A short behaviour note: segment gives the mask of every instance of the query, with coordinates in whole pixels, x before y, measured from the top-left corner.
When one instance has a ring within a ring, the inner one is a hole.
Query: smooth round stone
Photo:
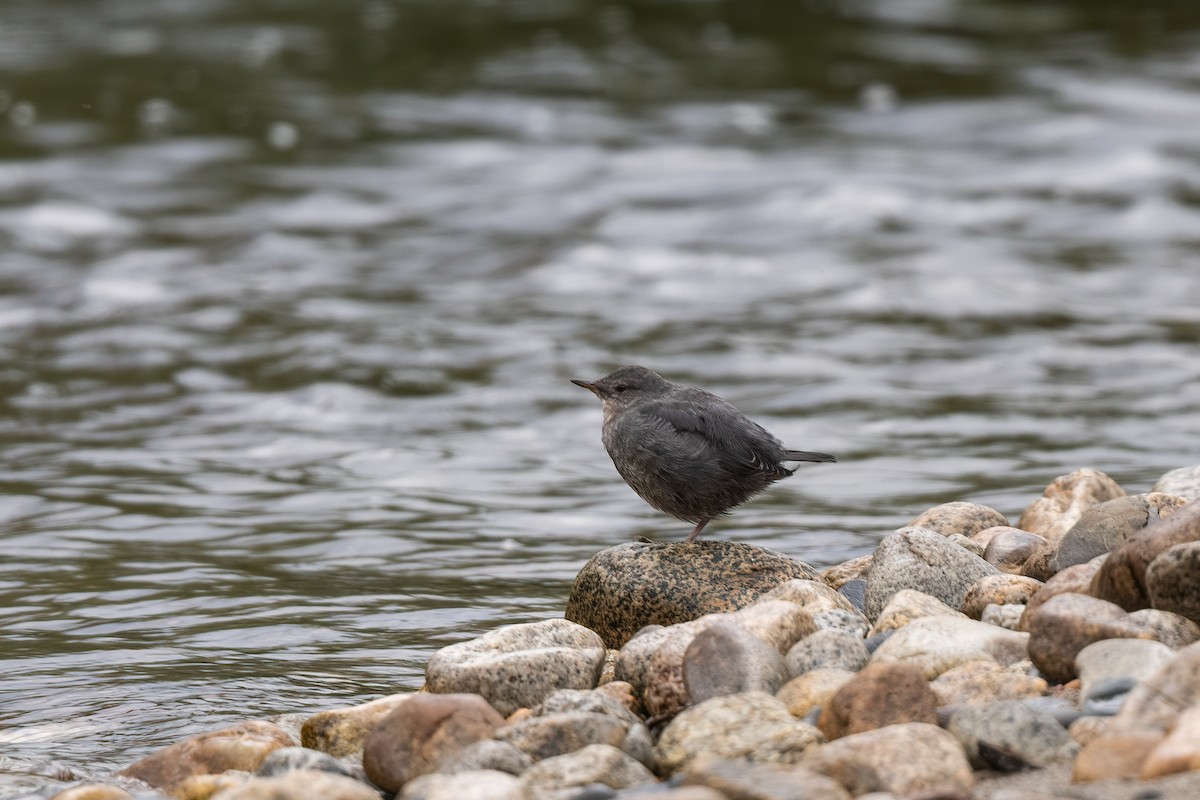
[[[120,771],[118,775],[136,778],[156,788],[166,790],[169,794],[172,787],[192,776],[222,773],[232,770],[253,772],[272,751],[295,744],[291,737],[277,725],[262,721],[247,721],[225,728],[200,734],[157,751]]]
[[[792,579],[781,584],[764,594],[757,602],[776,600],[783,600],[800,606],[813,615],[830,611],[843,611],[853,613],[858,611],[849,600],[828,585],[819,580]]]
[[[343,775],[361,781],[365,776],[339,760],[325,753],[303,747],[284,747],[271,752],[258,767],[255,774],[259,777],[270,777],[296,770],[314,770]]]
[[[1146,588],[1146,574],[1150,563],[1170,548],[1183,543],[1200,541],[1200,503],[1192,502],[1167,517],[1145,528],[1109,555],[1092,580],[1090,592],[1093,596],[1112,602],[1128,610],[1147,608],[1151,604]]]
[[[414,693],[403,693],[388,696],[366,703],[350,707],[326,710],[316,713],[303,722],[300,734],[300,742],[303,747],[320,751],[337,758],[351,756],[361,752],[363,741],[378,722],[414,695]]]
[[[367,784],[349,777],[319,770],[294,770],[270,777],[253,777],[235,787],[221,791],[218,796],[223,800],[307,800],[318,797],[324,800],[379,800],[379,793]]]
[[[1168,472],[1158,479],[1152,488],[1152,492],[1159,492],[1178,496],[1191,500],[1200,499],[1200,465],[1176,469]]]
[[[1028,657],[1029,634],[1015,632],[963,617],[927,617],[916,620],[896,631],[876,649],[872,656],[872,663],[894,661],[913,664],[921,670],[926,679],[932,679],[952,668],[969,661],[982,660],[1008,666]]]
[[[902,589],[893,596],[879,614],[874,624],[867,633],[870,637],[900,629],[916,619],[927,617],[941,616],[965,618],[965,614],[947,605],[937,598],[914,589]]]
[[[813,615],[813,620],[818,629],[825,630],[835,630],[850,634],[860,639],[865,638],[871,625],[859,611],[830,610]]]
[[[629,725],[641,722],[641,718],[631,710],[630,705],[633,701],[631,694],[632,687],[628,684],[624,684],[625,693],[620,698],[612,693],[613,687],[609,686],[609,691],[599,688],[592,690],[582,690],[562,689],[551,694],[536,710],[536,716],[562,712],[579,711],[607,714],[614,717]]]
[[[430,693],[479,694],[504,716],[521,708],[535,706],[558,688],[590,689],[596,686],[607,655],[603,641],[596,633],[582,626],[563,619],[551,619],[539,622],[502,626],[474,639],[442,648],[429,659],[426,671],[426,688]]]
[[[1060,540],[1055,554],[1049,561],[1050,570],[1056,573],[1069,566],[1083,563],[1123,545],[1134,534],[1171,513],[1186,503],[1184,499],[1160,493],[1119,497],[1090,507],[1082,513],[1078,522],[1067,531]]]
[[[704,786],[720,791],[720,798],[744,798],[752,800],[851,800],[851,795],[838,783],[829,777],[801,767],[769,764],[757,764],[741,761],[708,757],[702,757],[691,763],[680,779],[683,786]]]
[[[868,663],[870,656],[862,638],[854,634],[832,629],[825,629],[816,632],[795,643],[788,652],[786,659],[786,672],[788,676],[795,677],[816,669],[837,669],[855,672],[861,669]]]
[[[963,706],[952,714],[946,727],[962,744],[973,766],[980,769],[989,768],[1004,772],[1009,772],[1032,767],[1036,768],[1073,758],[1079,748],[1054,716],[1036,710],[1021,701],[1010,700],[978,705]]]
[[[848,581],[864,579],[867,572],[869,571],[872,559],[872,555],[864,555],[827,568],[820,573],[819,580],[839,592]]]
[[[666,773],[674,773],[686,767],[702,753],[725,758],[741,758],[757,763],[796,763],[806,748],[823,741],[824,737],[816,727],[798,720],[789,713],[786,706],[774,697],[763,693],[751,692],[743,694],[717,697],[683,710],[662,731],[656,749],[659,767]]]
[[[980,535],[989,534],[983,555],[984,560],[996,567],[1002,572],[1009,574],[1025,574],[1025,565],[1033,557],[1047,547],[1047,541],[1037,534],[1011,527],[1000,527],[983,531]]]
[[[691,542],[654,543],[632,542],[603,550],[591,558],[577,575],[564,616],[599,633],[608,647],[620,648],[638,631],[648,625],[671,625],[696,619],[707,614],[729,612],[748,605],[769,591],[792,579],[813,579],[818,573],[810,566],[783,554],[744,543],[716,540],[702,540]]]
[[[784,703],[790,714],[799,719],[806,719],[813,710],[819,710],[846,683],[854,677],[855,673],[847,670],[837,669],[814,669],[794,678],[784,685],[776,694],[777,699]]]
[[[503,771],[487,770],[477,770],[451,774],[432,773],[420,776],[406,784],[395,800],[520,800],[520,782],[516,777]]]
[[[1084,468],[1057,478],[1048,485],[1042,496],[1025,509],[1017,524],[1017,528],[1037,534],[1054,544],[1077,522],[1085,510],[1093,505],[1126,495],[1125,491],[1107,475],[1095,469]]]
[[[686,691],[692,703],[698,703],[713,697],[751,691],[759,691],[774,694],[788,678],[786,662],[776,649],[742,628],[729,622],[723,621],[711,625],[696,635],[685,652],[683,660],[683,674]]]
[[[930,508],[909,522],[906,527],[923,528],[931,530],[943,536],[959,535],[969,537],[980,531],[990,528],[1009,525],[1007,518],[997,510],[989,507],[969,502],[957,501],[946,503]]]
[[[1151,605],[1156,609],[1173,612],[1200,624],[1200,541],[1186,542],[1169,547],[1153,559],[1148,566],[1145,573],[1146,589]]]
[[[984,609],[990,604],[1001,606],[1013,604],[1023,605],[1027,603],[1028,599],[1044,585],[1041,581],[1021,575],[1000,574],[987,576],[979,579],[968,588],[959,610],[971,619],[981,619]]]
[[[606,744],[621,749],[630,728],[630,724],[607,714],[582,711],[570,711],[529,718],[496,731],[495,738],[513,745],[536,761],[574,751],[592,744]]]
[[[615,747],[603,744],[592,744],[576,751],[548,758],[535,764],[520,777],[520,788],[524,797],[540,797],[551,791],[601,784],[614,789],[620,789],[655,781],[653,773],[638,761]]]
[[[833,740],[845,736],[890,725],[914,722],[937,723],[937,698],[918,668],[900,663],[880,663],[867,666],[840,688],[821,710],[818,726],[828,739]]]
[[[71,787],[54,795],[50,800],[133,800],[133,796],[120,787],[102,784],[89,783]],[[34,797],[30,795],[26,797]]]
[[[944,796],[936,793],[956,792],[966,795],[974,786],[974,776],[961,744],[953,735],[935,725],[920,722],[893,725],[849,735],[812,749],[801,762],[802,766],[834,778],[856,797],[872,792],[889,792],[898,797],[928,796]]]
[[[937,598],[952,608],[958,609],[969,586],[984,575],[998,574],[998,570],[979,557],[956,545],[937,533],[919,528],[902,528],[883,539],[875,549],[871,570],[867,578],[865,614],[870,619],[876,619],[894,595],[904,589],[914,589]]]
[[[486,739],[468,745],[457,754],[439,766],[438,771],[442,774],[453,774],[482,771],[496,771],[514,775],[520,775],[533,764],[533,759],[527,754],[510,743],[493,739]]]
[[[1049,684],[1042,678],[1028,674],[1022,667],[1022,663],[1028,666],[1028,662],[1021,662],[1005,668],[988,661],[969,661],[944,672],[931,682],[930,687],[937,697],[939,706],[979,705],[1005,700],[1018,700],[1042,696],[1046,693]]]
[[[1192,706],[1182,712],[1164,740],[1159,743],[1150,753],[1142,766],[1141,776],[1147,780],[1166,775],[1200,769],[1200,706]]]
[[[1102,555],[1084,564],[1069,567],[1051,577],[1028,599],[1019,629],[1027,631],[1030,619],[1039,607],[1057,595],[1070,593],[1077,594],[1088,594],[1093,579],[1108,556]]]

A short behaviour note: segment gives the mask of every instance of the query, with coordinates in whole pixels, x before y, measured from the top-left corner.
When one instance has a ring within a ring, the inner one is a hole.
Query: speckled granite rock
[[[510,743],[491,739],[485,739],[466,746],[455,755],[439,764],[438,772],[447,775],[467,772],[490,771],[497,771],[519,776],[533,764],[533,758]]]
[[[1200,499],[1200,465],[1177,469],[1170,471],[1161,476],[1152,487],[1152,491],[1175,495],[1191,500]]]
[[[563,619],[550,619],[539,622],[502,626],[474,639],[442,648],[429,659],[426,671],[426,689],[432,693],[463,693],[480,695],[505,716],[520,708],[537,705],[558,688],[589,689],[596,686],[608,652],[599,636],[587,628]]]
[[[947,605],[937,598],[914,589],[902,589],[894,594],[878,615],[874,624],[868,632],[868,636],[875,636],[903,628],[914,620],[925,617],[942,616],[965,618],[965,614]]]
[[[513,745],[537,761],[581,749],[592,744],[605,744],[625,750],[624,744],[631,727],[641,727],[641,722],[629,723],[608,714],[583,711],[566,711],[530,718],[497,730],[494,736],[499,740]]]
[[[310,800],[317,797],[327,800],[379,800],[379,793],[368,785],[352,778],[318,770],[294,770],[270,777],[253,777],[236,787],[219,792],[213,799],[226,800]]]
[[[1119,497],[1097,504],[1084,510],[1079,519],[1061,538],[1053,557],[1049,559],[1050,571],[1056,573],[1067,567],[1083,563],[1123,545],[1134,534],[1162,518],[1168,517],[1187,502],[1185,499],[1161,493]]]
[[[302,747],[284,747],[273,751],[262,761],[255,773],[259,777],[272,777],[296,770],[313,770],[346,776],[365,782],[365,776],[360,767],[353,767],[325,753]]]
[[[1015,527],[1040,535],[1056,547],[1059,540],[1079,519],[1084,511],[1092,505],[1126,495],[1125,491],[1107,475],[1095,469],[1084,468],[1057,478],[1048,485],[1042,496],[1024,510]]]
[[[564,616],[598,632],[609,647],[619,648],[640,628],[649,625],[670,625],[696,619],[707,614],[733,611],[747,605],[776,586],[792,579],[814,579],[818,573],[810,566],[777,552],[738,542],[718,540],[701,540],[693,542],[652,543],[632,542],[598,552],[577,575]]]
[[[835,590],[839,590],[846,582],[863,579],[869,571],[872,559],[872,555],[864,555],[827,568],[820,573],[818,579]]]
[[[968,502],[957,501],[946,503],[930,508],[909,522],[906,527],[925,528],[944,536],[959,535],[970,537],[976,533],[986,529],[1009,524],[1007,518],[997,510],[986,506]]]
[[[353,755],[361,751],[363,741],[378,722],[389,713],[415,695],[411,692],[387,696],[367,703],[349,707],[321,711],[308,718],[302,725],[300,740],[302,746],[323,752],[338,758]]]
[[[1070,593],[1081,594],[1088,594],[1093,578],[1109,555],[1105,554],[1097,557],[1086,563],[1069,567],[1048,579],[1026,602],[1026,606],[1020,626],[1020,630],[1028,630],[1029,621],[1039,607],[1057,595]]]
[[[977,579],[989,574],[998,574],[998,570],[978,556],[956,545],[937,533],[919,528],[902,528],[883,539],[875,549],[871,570],[867,578],[865,611],[868,618],[875,619],[896,593],[904,589],[914,589],[937,598],[952,608],[958,608],[968,587]]]
[[[819,580],[793,579],[780,584],[760,597],[757,601],[783,600],[800,606],[813,615],[831,611],[843,611],[856,614],[857,610],[853,604],[834,589]]]
[[[119,775],[136,778],[169,793],[173,787],[193,775],[221,773],[230,770],[254,771],[273,750],[295,745],[291,737],[275,724],[261,721],[247,721],[218,730],[199,734],[155,752],[119,772]]]
[[[742,800],[851,800],[851,795],[836,781],[824,775],[800,767],[769,764],[756,764],[712,757],[700,757],[690,764],[681,777],[682,786],[704,786],[721,791],[721,797]]]
[[[989,768],[1004,772],[1045,766],[1056,761],[1069,760],[1078,752],[1078,746],[1054,717],[1016,699],[985,704],[962,706],[950,716],[946,729],[958,738],[973,766],[979,769]]]
[[[970,619],[953,617],[926,617],[914,621],[896,632],[879,646],[872,655],[872,663],[895,661],[913,664],[919,668],[927,679],[932,679],[952,668],[969,661],[982,660],[1007,666],[1027,658],[1029,634],[1015,632]]]
[[[868,665],[844,684],[822,708],[817,725],[830,741],[844,736],[896,724],[914,722],[937,723],[937,699],[919,669],[907,664],[891,662]]]
[[[451,775],[436,773],[420,776],[407,783],[395,800],[520,800],[520,782],[516,777],[505,772],[490,770],[476,770]]]
[[[841,687],[855,676],[855,672],[839,669],[814,669],[790,680],[776,694],[777,699],[784,703],[790,713],[797,718],[804,719],[813,711],[823,706]]]
[[[995,663],[976,660],[967,662],[944,672],[930,683],[930,687],[937,697],[939,706],[977,705],[1005,700],[1020,700],[1044,695],[1048,689],[1048,684],[1043,678],[1028,674],[1029,662],[1019,662],[1004,668]]]
[[[563,796],[550,794],[564,789],[600,784],[616,789],[624,788],[654,781],[654,775],[642,764],[617,748],[602,744],[593,744],[576,751],[546,759],[536,764],[520,777],[521,800],[539,800],[544,797]]]
[[[1153,559],[1147,567],[1145,575],[1146,592],[1152,607],[1179,614],[1200,624],[1200,541],[1191,541],[1168,547]]]
[[[972,619],[981,619],[984,610],[989,604],[1000,605],[1008,605],[1012,604],[1025,605],[1030,597],[1038,591],[1044,584],[1036,579],[1017,575],[1002,574],[982,577],[971,585],[964,596],[960,611]]]
[[[794,677],[816,669],[839,669],[851,671],[859,671],[868,663],[870,655],[862,638],[856,635],[833,629],[824,629],[816,632],[796,642],[788,652],[786,659],[786,673],[788,677]],[[777,691],[778,687],[771,691]]]
[[[976,781],[962,747],[953,735],[935,725],[924,723],[906,723],[850,735],[810,750],[801,761],[802,766],[832,777],[857,797],[870,792],[890,792],[900,798],[927,794],[931,797],[956,797],[969,792]]]

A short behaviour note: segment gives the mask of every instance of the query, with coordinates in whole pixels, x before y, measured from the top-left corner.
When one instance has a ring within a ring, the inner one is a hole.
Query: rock
[[[968,502],[957,501],[945,503],[929,509],[908,523],[905,527],[929,529],[942,536],[961,535],[967,537],[989,528],[1008,525],[1008,520],[998,511],[989,507]]]
[[[1179,713],[1184,709],[1200,703],[1200,643],[1195,643],[1176,652],[1174,656],[1137,684],[1117,715],[1113,719],[1113,730],[1126,731],[1152,731],[1156,733],[1164,733],[1174,726]]]
[[[324,771],[300,769],[289,771],[270,777],[253,777],[235,787],[219,792],[212,800],[310,800],[315,797],[324,800],[379,800],[379,793],[366,784],[352,778]]]
[[[487,739],[466,746],[456,755],[441,764],[438,771],[442,774],[455,774],[480,771],[489,772],[497,771],[513,775],[520,775],[533,764],[533,758],[509,742]]]
[[[596,784],[601,784],[615,789],[619,789],[654,781],[654,775],[642,764],[620,750],[606,744],[593,744],[573,752],[548,758],[534,765],[520,777],[521,800],[537,800],[559,790]]]
[[[972,660],[989,661],[1006,667],[1026,658],[1029,634],[1010,631],[970,619],[954,617],[927,617],[915,620],[895,633],[878,647],[872,657],[872,663],[887,662],[906,662],[918,667],[926,679],[932,679],[954,667]]]
[[[1084,510],[1079,519],[1063,536],[1054,555],[1049,562],[1051,570],[1056,573],[1069,566],[1084,563],[1123,544],[1135,533],[1185,504],[1184,499],[1156,493],[1157,494],[1124,496],[1103,502]]]
[[[1167,548],[1154,558],[1147,567],[1145,575],[1147,595],[1152,608],[1173,612],[1200,624],[1200,541],[1182,543]]]
[[[724,794],[716,790],[705,787],[695,786],[672,788],[656,784],[641,788],[628,789],[611,796],[616,800],[730,800]],[[585,795],[579,794],[569,800],[605,800],[599,796]]]
[[[953,608],[958,608],[968,587],[976,580],[986,575],[999,573],[996,569],[981,558],[948,541],[938,533],[918,528],[902,528],[882,540],[875,550],[866,588],[866,614],[869,619],[875,619],[895,594],[904,589],[914,589],[937,598]]]
[[[1200,466],[1191,466],[1170,471],[1161,476],[1152,487],[1152,492],[1158,492],[1178,496],[1190,500],[1200,499]]]
[[[876,663],[866,667],[841,687],[821,710],[817,726],[830,741],[844,736],[895,724],[914,722],[937,723],[937,698],[921,673],[916,667],[901,663]]]
[[[751,691],[759,691],[774,695],[787,679],[787,666],[778,651],[744,629],[726,621],[720,621],[709,626],[694,637],[685,652],[683,660],[683,673],[685,688],[691,703],[698,703],[713,697]]]
[[[1079,675],[1081,701],[1085,714],[1116,714],[1133,687],[1150,677],[1160,666],[1175,656],[1175,652],[1163,643],[1145,639],[1121,639],[1103,639],[1088,645],[1075,655],[1075,673]]]
[[[1078,746],[1054,717],[1017,700],[1008,700],[984,704],[962,706],[951,715],[946,729],[958,738],[973,766],[978,769],[988,768],[1003,772],[1044,767],[1056,761],[1069,760],[1078,752]]]
[[[862,668],[868,663],[870,656],[862,638],[849,633],[831,629],[824,629],[816,632],[795,643],[788,652],[786,660],[786,675],[792,677],[817,669],[837,669],[855,672]],[[778,685],[771,693],[778,690]]]
[[[1016,575],[1001,574],[986,576],[979,579],[968,588],[960,608],[961,612],[973,619],[980,619],[986,606],[990,604],[998,605],[1023,604],[1044,585],[1041,581],[1028,577]]]
[[[1143,762],[1140,777],[1144,779],[1150,779],[1170,774],[1200,769],[1200,705],[1193,705],[1180,714],[1164,739],[1156,745]]]
[[[871,625],[859,611],[830,610],[813,615],[812,620],[819,630],[834,630],[850,634],[858,639],[864,639]]]
[[[783,686],[776,694],[777,699],[784,703],[789,713],[798,718],[804,719],[813,711],[825,705],[844,684],[854,677],[855,673],[841,669],[814,669],[794,678]]]
[[[747,607],[728,614],[714,615],[702,619],[710,624],[720,621],[727,621],[742,628],[765,642],[782,655],[787,653],[794,643],[816,631],[816,625],[809,610],[790,602],[781,600],[760,600]]]
[[[692,620],[708,614],[732,611],[747,605],[771,589],[791,579],[814,579],[817,572],[807,565],[783,554],[743,543],[709,539],[690,542],[654,543],[632,542],[598,552],[577,575],[564,616],[600,633],[608,647],[620,648],[635,632],[648,625],[671,625]]]
[[[818,579],[834,590],[840,590],[845,583],[852,580],[864,579],[869,570],[873,557],[869,555],[864,555],[827,568],[820,573]]]
[[[814,616],[821,613],[831,611],[858,612],[852,603],[834,589],[818,580],[792,579],[780,584],[760,597],[758,602],[781,600],[800,606]]]
[[[257,777],[271,777],[295,770],[316,770],[345,776],[361,781],[365,780],[365,775],[328,754],[302,747],[284,747],[273,751],[262,761],[255,773]]]
[[[1077,783],[1113,779],[1136,778],[1140,776],[1143,764],[1150,753],[1165,737],[1163,733],[1135,732],[1113,734],[1106,732],[1094,739],[1082,748],[1074,763],[1072,781]]]
[[[1024,604],[1006,604],[1002,605],[988,604],[984,608],[980,618],[983,622],[1015,631],[1021,631],[1021,624],[1026,607]]]
[[[1103,555],[1084,564],[1069,567],[1052,577],[1027,600],[1026,607],[1019,630],[1028,630],[1029,620],[1040,606],[1057,595],[1069,593],[1088,594],[1092,579],[1108,555]]]
[[[50,800],[133,800],[132,796],[122,788],[110,785],[89,783],[71,787],[54,795]]]
[[[1108,727],[1110,719],[1108,716],[1085,716],[1078,718],[1070,724],[1067,730],[1072,739],[1081,747],[1085,746],[1105,732]]]
[[[796,763],[806,748],[824,739],[818,729],[791,716],[783,703],[770,695],[753,692],[714,698],[686,709],[673,719],[661,733],[656,751],[660,768],[667,773],[673,773],[686,767],[702,753],[724,758],[742,758],[757,763]]]
[[[554,692],[536,709],[536,716],[573,711],[580,711],[607,714],[625,723],[627,727],[641,722],[640,716],[631,709],[628,703],[631,699],[632,688],[628,683],[624,683],[623,693],[624,701],[616,695],[598,688],[594,690],[575,690],[565,689]]]
[[[300,742],[303,747],[323,752],[337,758],[351,756],[361,752],[363,740],[380,720],[415,694],[403,693],[388,696],[363,704],[350,707],[321,711],[308,718],[301,727]]]
[[[1116,605],[1085,595],[1069,593],[1055,596],[1040,606],[1027,622],[1030,631],[1029,656],[1041,672],[1053,680],[1065,681],[1075,677],[1075,656],[1088,645],[1102,640],[1119,638],[1142,639],[1159,639],[1164,635],[1152,626],[1133,618]]]
[[[122,776],[136,778],[156,788],[170,792],[173,787],[193,775],[222,773],[231,770],[254,771],[273,750],[294,745],[294,740],[275,724],[261,721],[247,721],[226,728],[197,735],[157,751],[117,773]]]
[[[1048,691],[1048,684],[1044,679],[1024,673],[1020,663],[1007,667],[1002,667],[991,661],[969,661],[944,672],[931,682],[930,687],[937,698],[939,706],[979,705],[1005,700],[1018,700],[1042,696]]]
[[[500,714],[507,715],[520,708],[534,706],[558,688],[590,689],[596,686],[608,652],[599,636],[586,628],[563,619],[550,619],[539,622],[502,626],[475,639],[442,648],[429,659],[426,672],[426,689],[433,693],[471,693],[483,696]]]
[[[681,784],[685,786],[705,786],[720,792],[720,797],[732,800],[851,800],[851,795],[836,781],[824,775],[800,767],[769,764],[756,764],[710,757],[701,757],[692,763],[682,775]]]
[[[416,695],[383,718],[364,741],[363,766],[369,779],[384,790],[395,793],[406,783],[417,776],[436,771],[443,764],[457,757],[464,748],[478,741],[491,738],[496,730],[504,725],[504,720],[481,696],[468,694],[421,694]]]
[[[935,597],[913,589],[903,589],[894,594],[877,617],[875,623],[868,632],[868,636],[875,636],[902,628],[915,619],[933,616],[966,617],[959,611],[950,607]]]
[[[169,795],[177,800],[207,800],[217,797],[227,791],[239,788],[251,779],[251,775],[245,771],[233,770],[218,774],[204,774],[192,775],[174,786]]]
[[[640,720],[644,715],[644,711],[632,685],[626,681],[613,679],[599,686],[593,691],[598,694],[603,694],[616,700]],[[609,651],[614,655],[613,662],[615,667],[616,660],[615,655],[620,651]],[[599,710],[597,709],[577,709],[581,710]]]
[[[996,567],[1000,571],[1007,574],[1026,574],[1024,566],[1032,557],[1044,550],[1047,546],[1046,540],[1036,534],[1010,527],[999,527],[980,533],[989,535],[983,554],[984,560]]]
[[[1041,497],[1025,509],[1015,527],[1040,535],[1056,546],[1058,541],[1079,519],[1084,511],[1093,505],[1125,495],[1125,491],[1108,476],[1097,470],[1085,468],[1057,478],[1049,484]]]
[[[802,766],[834,778],[856,797],[871,792],[890,792],[899,797],[908,797],[924,793],[935,796],[934,792],[969,792],[974,784],[974,776],[961,745],[953,735],[935,725],[920,722],[894,725],[850,735],[813,749],[800,761]]]
[[[1151,524],[1134,535],[1123,545],[1112,552],[1094,576],[1090,589],[1091,595],[1116,604],[1129,611],[1150,607],[1150,602],[1146,589],[1146,574],[1149,564],[1167,549],[1186,542],[1200,541],[1200,502],[1191,502],[1168,517]]]
[[[397,800],[520,800],[520,781],[508,772],[483,769],[452,774],[431,773],[420,776],[407,783],[397,796]]]
[[[844,582],[838,589],[838,593],[844,597],[865,617],[865,601],[866,583],[865,579],[855,579]]]
[[[581,711],[555,713],[539,717],[534,717],[500,729],[494,736],[499,740],[513,745],[536,761],[574,751],[592,744],[605,744],[621,748],[631,724],[606,714]]]

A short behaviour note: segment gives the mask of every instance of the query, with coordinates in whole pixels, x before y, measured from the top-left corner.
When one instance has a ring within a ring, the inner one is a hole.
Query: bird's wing
[[[675,400],[662,400],[646,404],[639,410],[657,424],[667,423],[680,440],[680,444],[695,449],[697,457],[712,459],[725,471],[736,476],[763,475],[774,479],[790,475],[791,471],[779,465],[783,451],[782,445],[767,431],[746,417],[734,407],[713,397],[716,402],[705,404],[702,411],[695,403]]]

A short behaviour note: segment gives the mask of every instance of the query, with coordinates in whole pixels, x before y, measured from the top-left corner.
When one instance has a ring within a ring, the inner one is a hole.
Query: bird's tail
[[[815,462],[837,462],[836,457],[830,454],[810,451],[787,450],[783,460],[788,461]]]

